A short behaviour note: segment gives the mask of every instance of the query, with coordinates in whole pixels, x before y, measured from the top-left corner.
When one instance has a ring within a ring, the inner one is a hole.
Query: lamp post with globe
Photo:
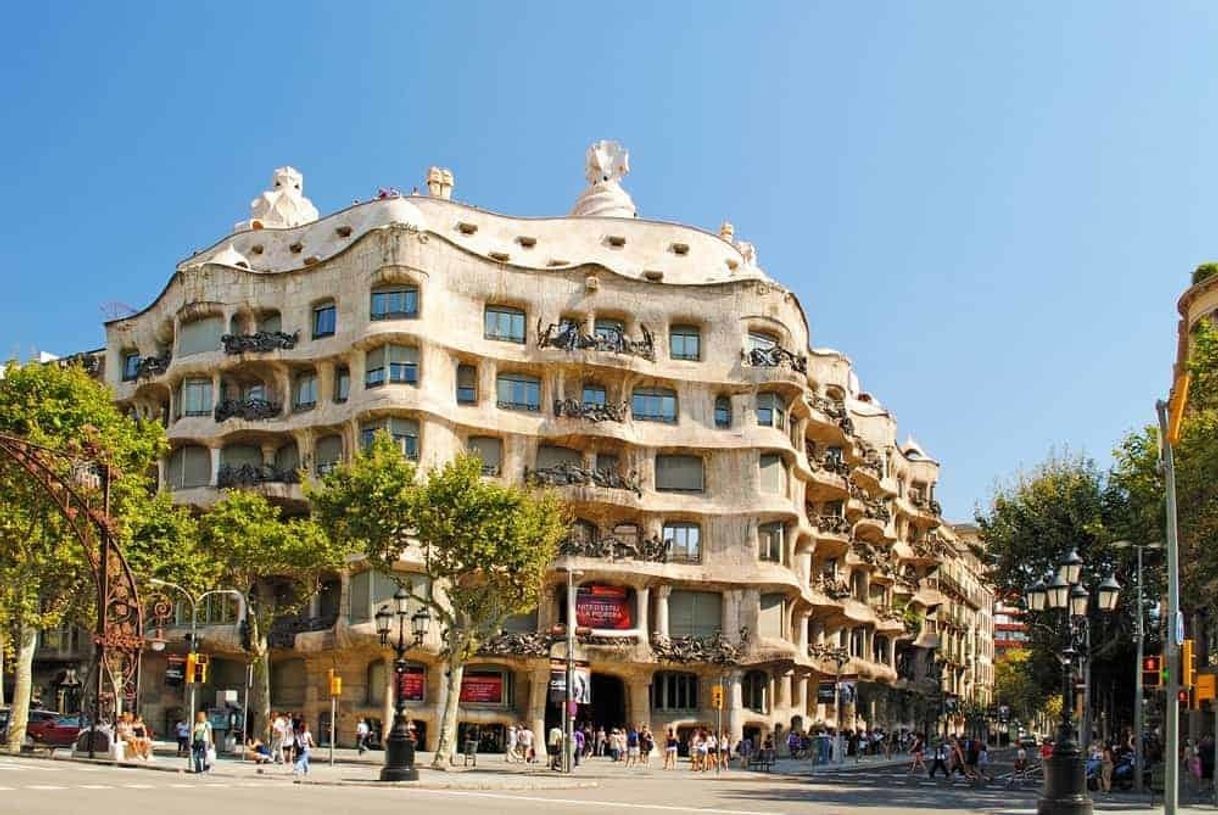
[[[1025,599],[1029,610],[1034,612],[1061,611],[1065,626],[1066,644],[1059,657],[1063,671],[1061,722],[1052,754],[1045,762],[1045,784],[1037,809],[1039,815],[1091,815],[1092,802],[1087,793],[1085,770],[1085,756],[1076,736],[1073,713],[1075,663],[1081,658],[1086,647],[1090,593],[1082,583],[1083,558],[1073,549],[1059,564],[1057,572],[1049,582],[1041,581],[1028,590]],[[1121,588],[1110,574],[1096,590],[1099,609],[1106,613],[1115,609]]]
[[[418,779],[418,770],[414,767],[415,745],[406,716],[406,702],[403,678],[407,669],[406,654],[410,647],[419,647],[425,638],[431,618],[425,606],[421,606],[411,616],[409,608],[410,594],[400,586],[393,596],[393,609],[388,605],[381,606],[375,616],[376,629],[382,646],[391,646],[395,654],[395,712],[393,724],[386,742],[385,763],[380,774],[380,781],[412,781]],[[391,643],[390,634],[395,616],[398,624],[396,641]],[[409,616],[412,637],[407,640],[406,621]]]

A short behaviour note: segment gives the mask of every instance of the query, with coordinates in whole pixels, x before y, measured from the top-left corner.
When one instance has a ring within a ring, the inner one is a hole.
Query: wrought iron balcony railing
[[[478,654],[482,656],[499,656],[544,657],[549,656],[554,637],[548,633],[538,632],[514,632],[504,631],[483,642],[478,649]]]
[[[534,469],[525,468],[524,480],[531,484],[545,486],[589,485],[613,489],[628,490],[634,492],[637,496],[641,496],[642,490],[636,473],[632,472],[627,476],[615,470],[591,468],[572,463],[561,463],[546,468]]]
[[[222,422],[230,418],[239,418],[249,421],[265,420],[276,417],[281,413],[282,405],[265,399],[253,398],[249,399],[226,399],[219,402],[214,411],[215,421]]]
[[[252,352],[268,352],[276,350],[289,350],[295,347],[299,339],[299,331],[290,334],[280,331],[259,331],[251,334],[226,334],[221,337],[221,342],[226,354],[233,355]]]
[[[655,361],[655,347],[654,336],[644,324],[640,326],[643,335],[641,339],[628,338],[623,332],[614,330],[588,334],[581,332],[578,325],[571,323],[552,323],[543,329],[540,320],[538,326],[538,348],[553,348],[566,351],[587,350],[606,352],[622,355],[638,356],[649,361]]]
[[[294,647],[296,635],[302,633],[325,631],[333,628],[337,620],[337,615],[328,615],[317,617],[293,616],[275,619],[268,633],[268,645],[273,648],[290,649]]]
[[[682,664],[699,663],[718,665],[734,665],[740,661],[748,635],[748,628],[742,628],[737,643],[730,642],[721,632],[702,637],[691,635],[672,637],[656,633],[651,634],[651,647],[654,654],[663,661]]]
[[[560,543],[559,555],[590,557],[612,561],[629,560],[664,563],[669,561],[670,547],[667,542],[656,538],[649,538],[625,540],[609,534],[602,534],[595,537],[569,537]]]
[[[582,419],[597,423],[605,421],[624,422],[629,406],[629,402],[599,404],[583,402],[575,399],[554,400],[554,416]]]
[[[850,587],[845,581],[839,578],[820,574],[815,577],[812,585],[813,589],[835,600],[841,600],[849,598],[852,594]]]
[[[249,464],[233,465],[224,464],[220,467],[217,473],[217,486],[221,488],[257,486],[268,483],[277,483],[294,484],[300,482],[299,473],[294,469],[282,469],[270,464],[256,465]]]
[[[850,530],[850,522],[844,517],[836,515],[820,515],[817,519],[816,523],[818,530],[824,533],[837,534],[848,534]]]
[[[171,354],[167,352],[160,356],[154,356],[144,357],[140,359],[136,375],[136,380],[162,375],[167,371],[171,361]]]
[[[775,368],[785,366],[796,372],[803,374],[807,374],[807,356],[797,354],[778,345],[774,345],[767,348],[752,348],[742,352],[743,359],[748,366],[753,367]]]

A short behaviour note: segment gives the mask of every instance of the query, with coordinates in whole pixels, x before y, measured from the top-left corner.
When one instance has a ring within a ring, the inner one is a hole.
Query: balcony
[[[155,377],[164,374],[168,369],[172,358],[170,353],[166,352],[165,354],[158,356],[154,356],[144,357],[140,359],[135,378],[137,381],[142,379]]]
[[[625,420],[629,407],[629,403],[624,401],[617,404],[603,404],[583,402],[575,399],[554,400],[554,416],[586,420],[596,423],[610,421],[621,423]]]
[[[655,362],[655,348],[654,335],[644,326],[640,326],[643,336],[639,339],[627,337],[624,333],[615,330],[588,334],[581,332],[579,326],[573,323],[552,323],[543,330],[539,320],[537,347],[541,349],[550,348],[571,352],[588,350],[630,356],[635,356]]]
[[[754,347],[742,352],[743,361],[750,367],[765,368],[773,368],[786,367],[798,373],[807,374],[807,360],[806,356],[796,354],[776,344],[769,347]]]
[[[834,600],[844,600],[853,596],[849,585],[842,579],[824,574],[820,574],[815,576],[812,582],[812,589]]]
[[[587,536],[570,536],[559,544],[559,555],[587,557],[611,561],[627,560],[662,563],[669,562],[670,550],[669,543],[658,538],[624,539],[608,534],[599,534],[593,537]],[[681,562],[697,562],[686,559]]]
[[[525,468],[524,479],[527,483],[540,486],[595,486],[610,489],[627,490],[635,493],[637,497],[641,497],[642,491],[637,475],[632,472],[628,477],[615,470],[592,468],[573,463],[560,463],[550,467],[535,469]]]
[[[547,633],[539,632],[516,632],[504,631],[480,644],[477,654],[480,656],[548,657],[555,637]]]
[[[850,522],[844,517],[836,515],[820,515],[817,519],[816,524],[817,530],[824,534],[832,534],[845,535],[849,534],[851,526]]]
[[[743,652],[743,645],[729,642],[720,631],[713,635],[702,637],[691,635],[672,638],[655,632],[651,636],[651,649],[659,660],[672,663],[683,664],[697,663],[727,666],[737,664]],[[747,641],[747,628],[740,631],[740,643]]]
[[[255,421],[271,419],[276,417],[281,413],[282,405],[265,399],[257,398],[241,398],[237,399],[225,399],[219,402],[214,411],[215,422],[223,422],[230,418],[238,418],[248,421]]]
[[[221,343],[226,354],[233,355],[248,353],[261,353],[279,350],[290,350],[295,347],[299,339],[299,331],[290,334],[280,331],[259,331],[251,334],[226,334],[221,337]]]
[[[297,634],[312,632],[326,631],[334,627],[337,620],[337,615],[328,615],[317,617],[306,617],[293,615],[275,620],[272,624],[268,636],[268,645],[272,648],[290,649],[294,647]]]
[[[814,468],[840,477],[845,478],[849,475],[850,468],[846,461],[840,456],[822,453],[811,461]]]
[[[854,428],[844,402],[830,399],[818,395],[814,395],[808,398],[809,406],[829,417],[848,435],[852,435]]]
[[[281,469],[269,464],[257,465],[245,464],[235,465],[221,465],[217,473],[217,487],[222,488],[245,487],[251,487],[269,483],[295,484],[300,482],[299,473],[293,469]]]

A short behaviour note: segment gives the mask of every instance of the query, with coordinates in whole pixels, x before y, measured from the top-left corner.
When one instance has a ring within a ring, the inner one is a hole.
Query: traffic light
[[[1195,670],[1194,661],[1194,641],[1191,639],[1185,639],[1181,645],[1181,685],[1185,688],[1191,688],[1194,683]]]
[[[1147,688],[1155,688],[1160,686],[1162,682],[1162,674],[1161,676],[1162,662],[1161,657],[1157,655],[1152,655],[1143,657],[1141,669],[1142,673],[1143,686]]]
[[[722,709],[723,705],[723,689],[721,685],[716,684],[711,687],[711,707],[714,709]]]
[[[328,689],[330,697],[340,697],[342,694],[342,678],[333,668],[328,670]]]
[[[202,684],[207,682],[208,656],[204,654],[188,653],[186,657],[184,676],[186,683],[191,684]]]

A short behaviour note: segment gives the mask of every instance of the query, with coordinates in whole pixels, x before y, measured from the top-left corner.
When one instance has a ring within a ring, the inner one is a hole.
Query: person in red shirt
[[[1042,760],[1050,757],[1053,752],[1053,743],[1047,740],[1042,743],[1039,752],[1039,754]]]

